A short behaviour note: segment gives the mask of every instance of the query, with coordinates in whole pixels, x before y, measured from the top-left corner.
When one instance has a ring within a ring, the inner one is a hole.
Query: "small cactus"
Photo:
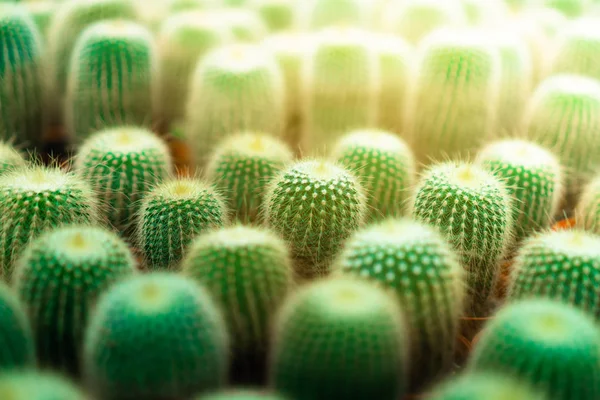
[[[491,172],[505,182],[507,189],[513,198],[513,219],[515,226],[515,238],[518,243],[534,232],[548,228],[558,212],[563,193],[564,179],[561,166],[557,158],[547,150],[533,143],[524,140],[514,139],[490,143],[477,154],[477,164]]]
[[[100,294],[116,282],[133,274],[135,267],[135,260],[127,246],[116,234],[94,226],[77,226],[69,225],[46,233],[31,241],[16,263],[14,285],[21,300],[27,307],[30,320],[33,328],[39,361],[42,365],[64,370],[74,374],[78,374],[84,332],[91,309]]]
[[[201,233],[211,229],[223,226],[226,221],[226,210],[224,202],[220,195],[215,192],[212,187],[200,180],[185,178],[167,181],[154,187],[143,199],[138,218],[137,237],[137,242],[149,267],[153,269],[173,269],[178,265],[192,239]]]
[[[277,32],[286,30],[292,28],[294,21],[294,4],[293,0],[251,0],[250,5],[262,19],[264,23],[270,32]]]
[[[41,79],[41,64],[42,46],[40,34],[31,17],[20,5],[3,3],[0,9],[0,46],[3,50],[0,54],[0,107],[0,140],[6,141],[11,140],[19,145],[41,151],[43,127]]]
[[[70,223],[93,223],[99,221],[98,203],[96,197],[87,183],[72,173],[66,173],[57,168],[49,168],[35,165],[30,167],[20,168],[6,173],[0,176],[0,266],[2,270],[2,276],[5,281],[10,281],[15,262],[28,242],[45,231]]]
[[[268,182],[274,176],[291,162],[293,158],[291,151],[280,141],[267,135],[256,133],[240,133],[230,137],[218,145],[207,166],[206,175],[227,198],[228,208],[234,220],[238,220],[244,223],[252,223],[257,221],[260,209]]]
[[[0,281],[0,370],[3,375],[7,370],[15,369],[32,368],[36,366],[36,355],[33,334],[30,323],[27,318],[25,307],[23,305],[5,283]],[[2,392],[0,388],[0,398],[6,398],[1,395]]]
[[[524,382],[534,385],[551,399],[558,400],[591,400],[600,398],[600,338],[593,318],[570,306],[548,300],[524,300],[505,307],[489,323],[471,354],[469,371],[486,372],[517,376]]]
[[[3,174],[13,169],[27,166],[27,162],[21,154],[14,147],[8,143],[2,142],[0,140],[0,174]]]
[[[403,140],[388,132],[377,130],[360,130],[349,133],[340,139],[334,148],[331,157],[337,162],[351,171],[359,178],[368,198],[367,202],[369,218],[375,220],[390,216],[399,216],[404,214],[406,204],[415,181],[416,169],[414,158],[410,149]]]
[[[596,18],[583,19],[566,24],[557,36],[556,40],[558,43],[552,59],[551,74],[573,74],[586,76],[600,80],[600,56],[597,55],[600,48],[600,27],[599,25],[600,19]]]
[[[88,396],[73,383],[62,376],[51,372],[36,371],[32,369],[28,369],[23,371],[14,371],[0,374],[0,398],[4,399],[17,400],[90,400]]]
[[[196,166],[204,166],[216,143],[232,134],[242,131],[258,131],[280,136],[284,127],[285,112],[283,108],[284,96],[284,83],[282,74],[276,61],[266,50],[259,46],[246,44],[237,44],[221,47],[209,53],[198,65],[193,76],[187,106],[188,125],[186,135],[192,148]]]
[[[585,229],[600,235],[600,175],[590,181],[585,187],[583,191],[576,209],[575,212],[578,224]]]
[[[104,213],[112,225],[119,230],[127,229],[135,222],[134,218],[140,207],[140,201],[149,189],[172,174],[172,162],[168,147],[160,138],[151,132],[140,128],[130,127],[122,127],[97,132],[84,142],[76,156],[73,168],[85,179],[89,182],[105,205]]]
[[[98,22],[84,30],[73,51],[69,72],[65,109],[65,121],[70,135],[78,139],[85,139],[97,131],[125,125],[151,126],[153,114],[156,73],[156,57],[153,39],[150,32],[142,26],[132,22],[121,20]]]
[[[270,367],[271,385],[282,394],[296,400],[355,399],[400,399],[406,390],[407,348],[405,326],[401,313],[393,298],[382,290],[366,283],[345,279],[332,279],[310,284],[300,289],[284,303],[275,324],[273,350]]]
[[[328,270],[328,264],[351,234],[362,225],[366,215],[366,197],[358,180],[347,170],[333,163],[325,161],[305,160],[293,164],[272,179],[267,190],[263,207],[265,222],[281,235],[289,245],[293,255],[299,264],[297,272],[302,276],[309,277],[313,275],[326,274]]]
[[[228,335],[222,317],[206,290],[184,277],[167,273],[154,273],[136,277],[113,286],[100,300],[86,334],[84,350],[84,370],[91,389],[102,398],[119,399],[134,399],[187,398],[198,393],[219,389],[224,383],[227,372]]]
[[[532,387],[517,377],[511,377],[500,374],[488,373],[476,373],[474,374],[465,374],[447,381],[433,388],[427,398],[429,400],[480,400],[484,399],[503,400],[549,400],[544,394],[537,391]]]

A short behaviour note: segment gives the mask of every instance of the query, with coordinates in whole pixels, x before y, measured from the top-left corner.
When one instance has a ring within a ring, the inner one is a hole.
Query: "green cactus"
[[[185,101],[188,95],[191,76],[198,62],[213,48],[222,45],[230,40],[230,32],[221,24],[207,13],[195,11],[177,13],[165,19],[161,26],[158,36],[159,62],[158,100],[159,104],[158,110],[161,122],[167,127],[173,122],[184,116]]]
[[[160,138],[151,132],[140,128],[132,127],[122,127],[101,131],[94,134],[84,142],[75,158],[74,169],[85,179],[89,182],[105,205],[103,212],[112,225],[119,230],[126,230],[133,225],[135,216],[138,212],[141,200],[147,191],[167,177],[172,174],[172,162],[168,147]]]
[[[370,3],[360,0],[309,0],[296,3],[296,25],[301,29],[316,31],[320,29],[337,25],[366,26],[371,22],[369,19]]]
[[[69,134],[78,139],[85,139],[97,131],[126,125],[146,126],[150,127],[152,122],[154,103],[156,57],[153,39],[150,32],[137,23],[121,20],[99,22],[91,26],[83,32],[73,51],[70,67],[65,106],[65,120]]]
[[[115,399],[151,399],[186,398],[204,391],[213,391],[223,386],[227,374],[228,354],[228,335],[221,315],[206,290],[186,278],[171,273],[153,273],[136,277],[113,286],[100,300],[86,334],[84,349],[84,371],[91,389],[102,398]]]
[[[381,81],[379,77],[379,56],[373,45],[370,34],[354,28],[340,27],[342,28],[330,28],[316,34],[315,44],[307,59],[304,71],[302,101],[303,113],[306,119],[304,126],[302,149],[306,154],[323,155],[329,153],[333,144],[338,138],[349,130],[360,129],[375,125],[378,119],[378,100],[381,90]]]
[[[525,298],[540,297],[546,297],[566,302],[600,318],[600,237],[580,230],[563,230],[544,233],[531,238],[521,247],[512,269],[508,297],[511,302]]]
[[[519,242],[534,232],[548,228],[558,213],[563,194],[564,178],[561,165],[555,156],[545,149],[533,143],[518,139],[497,141],[490,143],[478,153],[476,163],[491,172],[504,181],[509,192],[513,198],[513,219],[515,226],[514,232],[516,241]]]
[[[90,226],[77,226],[69,225],[46,233],[31,241],[15,265],[14,286],[22,302],[26,305],[34,334],[38,357],[41,365],[63,370],[76,375],[79,371],[84,332],[90,312],[98,297],[114,283],[133,274],[135,269],[135,260],[127,246],[117,235],[102,228]]]
[[[248,42],[250,43],[259,41],[269,34],[267,27],[261,18],[257,13],[250,9],[229,7],[220,8],[209,14],[216,19],[217,23],[222,25],[228,29],[232,34],[235,40],[239,42]]]
[[[462,263],[467,271],[467,282],[471,303],[468,309],[477,316],[487,312],[486,307],[495,285],[499,271],[499,264],[512,243],[514,225],[512,217],[513,201],[504,184],[491,173],[473,164],[457,162],[448,162],[431,166],[424,174],[416,188],[412,205],[412,217],[438,228],[443,235],[459,253],[462,259]]]
[[[275,324],[273,350],[270,366],[271,385],[280,392],[296,400],[355,399],[401,399],[407,387],[407,347],[405,325],[398,307],[393,298],[382,290],[367,283],[342,278],[321,281],[303,287],[284,303]]]
[[[236,379],[243,382],[254,379],[263,380],[252,370],[259,368],[263,373],[272,317],[292,287],[293,283],[293,270],[289,251],[284,241],[267,229],[238,225],[201,235],[191,245],[182,264],[183,274],[192,278],[208,289],[223,311],[233,340],[232,349],[234,355],[233,364],[237,373]]]
[[[334,271],[338,274],[358,277],[378,284],[394,293],[403,309],[411,335],[410,349],[411,365],[411,392],[415,392],[453,367],[456,340],[459,326],[459,319],[462,315],[465,287],[462,268],[456,255],[444,239],[433,229],[423,224],[406,219],[388,219],[358,232],[349,240],[334,264]]]
[[[250,5],[261,18],[270,32],[277,32],[286,30],[292,28],[294,23],[294,4],[293,0],[253,0]]]
[[[99,221],[98,204],[97,199],[89,185],[73,173],[62,172],[59,168],[51,168],[35,165],[30,167],[20,168],[6,173],[0,176],[0,266],[2,270],[2,278],[6,281],[10,281],[15,262],[29,241],[46,230],[53,229],[65,224],[76,223],[93,223]]]
[[[29,12],[43,39],[46,39],[51,21],[57,9],[58,5],[54,0],[35,0],[37,1],[24,2],[25,9]]]
[[[522,381],[533,385],[553,400],[591,400],[600,398],[600,338],[593,318],[568,305],[549,300],[526,300],[504,307],[487,326],[472,353],[469,367],[470,371],[499,373],[519,377]]]
[[[349,133],[341,138],[335,146],[331,156],[338,163],[354,173],[359,178],[368,198],[368,219],[376,220],[390,216],[399,216],[404,214],[406,203],[415,180],[416,168],[413,155],[410,149],[403,140],[389,132],[378,130],[360,130]]]
[[[62,108],[67,87],[67,78],[69,74],[69,65],[71,61],[73,49],[82,32],[89,26],[98,21],[118,18],[129,19],[136,19],[136,8],[131,0],[66,0],[59,5],[51,21],[48,31],[47,65],[48,69],[46,76],[47,96],[44,102],[49,114],[50,122],[55,123],[61,122],[62,116]]]
[[[544,7],[553,8],[559,11],[568,17],[573,18],[580,16],[586,13],[590,4],[595,0],[544,0],[542,3]]]
[[[266,193],[263,207],[264,221],[283,237],[290,247],[297,264],[297,272],[300,276],[307,277],[326,274],[329,268],[328,264],[351,234],[363,224],[366,214],[366,197],[358,180],[347,170],[333,163],[315,160],[304,160],[293,164],[271,180]]]
[[[276,60],[261,46],[245,44],[236,44],[221,47],[209,53],[198,65],[193,76],[187,106],[187,114],[188,122],[186,135],[190,143],[195,161],[198,166],[204,166],[216,143],[232,134],[242,131],[258,131],[280,136],[283,130],[285,117],[284,102],[284,81]]]
[[[588,76],[596,79],[600,79],[600,72],[598,51],[600,48],[600,28],[598,24],[599,20],[597,18],[582,19],[565,25],[556,38],[557,42],[555,53],[552,59],[551,74],[574,74]]]
[[[31,17],[20,5],[3,3],[0,7],[0,45],[2,49],[0,56],[0,79],[2,83],[0,87],[0,140],[13,140],[19,145],[39,150],[42,143],[43,127],[41,80],[41,57],[42,51],[40,34]]]
[[[220,4],[220,0],[167,0],[167,8],[169,12],[174,14],[185,11],[193,10],[197,10],[210,9]]]
[[[421,44],[418,65],[412,83],[409,105],[407,112],[407,134],[412,138],[412,147],[418,159],[423,162],[448,157],[455,159],[467,157],[490,138],[496,126],[501,72],[500,58],[494,46],[481,32],[474,30],[454,30],[440,29],[430,35]]]
[[[0,141],[0,174],[3,174],[13,169],[27,166],[27,162],[21,154],[12,146],[12,145]]]
[[[486,373],[477,373],[475,374],[465,374],[450,380],[433,388],[427,398],[430,400],[480,400],[484,399],[489,400],[549,400],[548,398],[528,384],[523,382],[518,377],[511,377],[500,374]]]
[[[31,327],[26,314],[26,310],[16,296],[5,283],[0,281],[0,370],[3,374],[10,369],[21,369],[31,367],[35,367],[36,361],[36,355],[33,334]],[[5,398],[1,396],[2,392],[0,388],[0,398]]]
[[[291,151],[280,141],[267,135],[258,133],[242,133],[231,136],[218,145],[207,166],[206,175],[227,198],[228,208],[234,220],[238,220],[244,223],[253,223],[257,221],[268,181],[291,162],[293,158]]]
[[[272,393],[268,392],[254,391],[248,389],[232,390],[231,389],[226,391],[209,394],[202,396],[197,397],[193,400],[285,400],[287,399],[277,394]]]
[[[597,156],[600,152],[600,83],[594,79],[576,75],[555,75],[544,80],[537,88],[530,99],[525,118],[525,131],[529,139],[555,152],[567,170],[567,189],[569,193],[577,193],[585,180],[600,166],[600,160]]]
[[[484,1],[478,0],[458,0],[462,4],[465,15],[466,15],[468,24],[475,26],[484,26],[492,24],[507,16],[508,9],[505,0],[488,0]]]
[[[600,176],[598,176],[591,180],[585,187],[583,191],[578,204],[575,210],[575,213],[578,225],[585,229],[600,235]]]
[[[73,383],[62,376],[51,372],[43,372],[30,369],[23,371],[16,371],[0,374],[0,398],[10,400],[91,400],[88,396]]]
[[[187,178],[182,178],[162,183],[151,190],[144,198],[140,209],[136,236],[138,245],[143,253],[147,263],[151,269],[173,269],[178,265],[192,239],[201,233],[211,229],[223,226],[227,221],[225,204],[220,195],[214,191],[212,187],[199,180]]]

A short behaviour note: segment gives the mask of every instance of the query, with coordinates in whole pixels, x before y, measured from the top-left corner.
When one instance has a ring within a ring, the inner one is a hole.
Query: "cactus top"
[[[184,49],[200,47],[201,49],[207,46],[206,41],[210,44],[229,38],[230,32],[220,24],[218,20],[210,17],[210,14],[196,10],[191,10],[174,14],[165,19],[161,26],[159,38],[166,41],[169,47],[165,51],[172,52],[176,52],[179,45]],[[201,40],[204,36],[205,40]],[[175,47],[175,49],[170,48]]]
[[[565,260],[566,257],[579,257],[596,260],[595,263],[600,262],[600,239],[597,235],[579,230],[560,230],[538,235],[530,239],[525,248],[528,252],[527,256],[548,257],[550,252],[558,255],[559,254],[564,257],[558,259]],[[597,265],[598,269],[600,269],[600,265]]]
[[[93,24],[82,33],[82,37],[87,39],[79,39],[80,42],[87,42],[94,39],[99,40],[125,38],[131,38],[138,37],[145,42],[152,42],[152,37],[150,33],[146,28],[139,24],[125,19],[116,19],[112,20],[102,21]]]
[[[552,153],[541,147],[529,141],[518,139],[512,140],[504,140],[492,143],[481,150],[478,155],[478,159],[483,160],[491,160],[508,163],[513,166],[522,166],[528,168],[542,167],[542,168],[559,166],[557,159]],[[555,174],[557,182],[561,183],[561,170],[551,171]]]
[[[219,155],[225,155],[236,154],[243,157],[252,158],[264,158],[285,164],[293,159],[293,154],[285,144],[277,140],[271,138],[262,133],[248,132],[243,132],[224,140],[218,148],[220,153],[218,156],[212,158],[214,162],[220,159]],[[210,171],[211,166],[207,167]]]
[[[600,82],[592,78],[574,74],[558,74],[550,77],[545,80],[539,85],[531,99],[531,108],[536,109],[535,105],[549,96],[555,95],[588,97],[596,101],[600,101]]]
[[[478,400],[482,399],[489,400],[548,400],[545,396],[537,391],[528,384],[517,379],[500,374],[480,373],[462,375],[455,379],[452,379],[432,390],[429,400]]]
[[[259,246],[261,247],[267,245],[276,251],[277,254],[287,254],[288,251],[284,242],[280,240],[273,232],[267,229],[259,229],[243,225],[236,225],[231,227],[222,229],[215,230],[207,234],[202,235],[202,239],[195,242],[192,246],[197,249],[202,248],[233,248]],[[195,252],[190,249],[190,254]]]
[[[89,138],[82,146],[76,159],[76,163],[89,161],[89,157],[95,153],[110,153],[114,155],[121,155],[125,156],[132,153],[139,154],[149,151],[155,150],[165,154],[169,154],[169,150],[166,144],[156,135],[151,132],[144,129],[133,127],[122,127],[120,128],[112,128],[108,130],[99,132]]]
[[[61,193],[66,194],[74,189],[76,189],[85,194],[89,194],[88,198],[93,199],[91,188],[85,183],[77,178],[72,174],[66,173],[58,168],[47,168],[39,166],[33,166],[16,170],[6,174],[0,178],[0,187],[4,190],[9,190],[15,192],[41,193],[50,192]]]
[[[239,74],[247,75],[255,73],[263,73],[264,68],[274,68],[276,64],[272,63],[272,58],[267,56],[265,50],[261,46],[245,43],[237,43],[220,47],[206,55],[206,56],[199,65],[198,71],[204,76],[211,77],[211,75],[218,76],[229,75],[233,77]],[[225,79],[217,81],[223,84],[231,84],[231,81]]]
[[[385,131],[373,130],[358,130],[342,137],[338,142],[333,153],[342,152],[347,148],[357,146],[357,147],[376,148],[391,153],[400,153],[407,157],[412,157],[410,150],[406,144],[402,140],[391,134]],[[333,158],[338,158],[334,154]]]
[[[184,200],[187,199],[197,199],[203,197],[208,192],[213,193],[213,190],[211,186],[202,184],[201,182],[194,179],[182,178],[183,179],[170,180],[162,183],[154,188],[148,198],[155,198],[178,199]]]

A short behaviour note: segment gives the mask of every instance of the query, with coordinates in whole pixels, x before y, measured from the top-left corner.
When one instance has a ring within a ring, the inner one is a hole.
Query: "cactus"
[[[589,5],[595,1],[592,0],[545,0],[541,3],[546,7],[556,9],[568,17],[573,18],[583,15],[587,10]]]
[[[390,216],[402,216],[415,179],[416,168],[412,152],[403,140],[388,132],[377,130],[360,130],[349,133],[340,139],[334,148],[332,154],[333,159],[354,173],[360,180],[368,197],[367,203],[369,218],[375,220]]]
[[[0,371],[5,374],[7,370],[35,367],[36,361],[36,355],[32,330],[28,320],[25,309],[16,296],[5,283],[0,281]],[[0,398],[5,398],[1,396],[2,392],[0,388]]]
[[[488,26],[492,24],[498,24],[498,20],[502,21],[507,15],[508,9],[505,3],[505,0],[489,0],[485,1],[477,0],[459,0],[463,7],[464,12],[466,16],[468,24],[476,26]]]
[[[501,310],[487,326],[472,353],[469,367],[470,371],[499,373],[516,376],[544,392],[550,399],[561,400],[590,400],[600,398],[600,338],[593,318],[568,305],[549,300],[524,300],[508,306]]]
[[[227,43],[230,38],[230,32],[207,13],[195,11],[188,11],[174,14],[166,19],[162,24],[158,35],[159,65],[158,100],[160,104],[159,108],[161,123],[167,127],[174,121],[183,117],[185,102],[188,95],[190,79],[196,65],[210,49]]]
[[[534,232],[548,228],[558,212],[563,193],[564,179],[561,166],[556,157],[545,149],[533,143],[523,140],[515,139],[513,140],[504,140],[488,144],[477,156],[477,164],[491,172],[504,181],[509,192],[513,198],[513,219],[515,226],[515,238],[518,243]]]
[[[579,202],[575,211],[577,222],[585,229],[600,235],[600,175],[590,181],[586,186],[581,195]]]
[[[15,270],[14,286],[22,302],[26,305],[33,330],[39,360],[42,365],[64,370],[74,374],[79,372],[81,352],[83,337],[89,314],[98,296],[116,282],[133,274],[135,267],[135,260],[127,246],[117,235],[102,228],[90,226],[74,226],[70,225],[50,231],[31,241],[16,263]]]
[[[228,7],[215,10],[209,14],[216,19],[217,23],[229,29],[236,41],[241,42],[246,42],[250,43],[259,41],[265,37],[268,33],[267,27],[259,15],[251,9]]]
[[[464,292],[463,270],[455,253],[441,236],[433,229],[423,224],[406,219],[389,219],[357,232],[346,244],[334,265],[334,271],[338,274],[357,277],[376,283],[382,287],[388,289],[396,295],[405,315],[410,332],[411,342],[411,392],[417,391],[453,366],[456,339],[458,333],[459,319],[462,315]]]
[[[454,162],[449,162],[431,166],[424,174],[416,188],[412,205],[412,213],[415,218],[436,227],[459,253],[462,259],[462,263],[467,271],[467,281],[471,303],[469,307],[474,314],[486,313],[486,304],[493,290],[499,271],[499,264],[512,242],[513,226],[512,212],[513,202],[504,184],[492,174],[473,164]]]
[[[287,400],[287,399],[277,394],[268,392],[254,391],[247,389],[233,390],[231,389],[226,391],[209,394],[195,398],[194,400]]]
[[[271,384],[278,391],[296,400],[347,399],[400,399],[406,390],[407,348],[405,325],[400,311],[393,298],[382,290],[362,282],[342,278],[321,281],[303,287],[284,303],[275,324],[273,350],[270,367]]]
[[[3,174],[13,169],[23,167],[27,165],[27,163],[23,156],[11,145],[0,141],[0,174]]]
[[[600,237],[578,230],[565,230],[541,234],[531,238],[522,246],[514,263],[510,283],[508,298],[511,301],[534,297],[546,297],[565,302],[577,307],[593,315],[600,316]]]
[[[525,131],[529,139],[555,152],[560,159],[563,166],[567,167],[567,189],[569,193],[577,193],[585,179],[595,172],[600,165],[600,161],[597,156],[600,152],[600,83],[593,79],[575,75],[555,75],[543,81],[534,92],[529,102],[525,118]]]
[[[0,374],[0,398],[4,399],[17,400],[90,400],[87,395],[70,381],[60,375],[50,372],[34,371],[32,368],[24,371],[16,371]]]
[[[186,135],[191,145],[196,164],[203,167],[215,143],[232,134],[242,131],[261,131],[277,136],[281,135],[284,126],[285,112],[283,108],[284,96],[284,86],[282,74],[274,58],[264,49],[258,46],[246,44],[238,44],[221,47],[211,52],[198,64],[193,76],[187,107],[188,124]]]
[[[67,87],[67,81],[69,66],[72,56],[73,49],[82,32],[90,25],[99,21],[118,18],[129,19],[135,19],[136,10],[132,0],[66,0],[59,5],[48,28],[48,37],[47,61],[48,71],[46,76],[47,96],[45,100],[45,107],[49,109],[49,115],[53,124],[61,121],[62,108]]]
[[[113,226],[119,230],[127,229],[135,222],[134,217],[140,208],[140,201],[149,189],[160,182],[172,173],[172,161],[167,145],[157,136],[151,132],[140,128],[130,127],[123,127],[97,132],[84,142],[77,155],[74,164],[74,169],[85,179],[90,183],[105,205],[103,212]]]
[[[582,19],[566,25],[557,36],[557,47],[552,61],[551,74],[574,74],[588,76],[596,79],[600,79],[600,58],[597,53],[600,49],[600,33],[599,18],[594,18]]]
[[[406,130],[411,137],[413,149],[419,160],[424,161],[428,158],[435,160],[445,156],[452,158],[465,158],[489,139],[495,129],[498,103],[501,72],[500,58],[493,44],[478,30],[454,30],[440,29],[428,36],[421,44],[417,72],[412,82]]]
[[[167,8],[169,12],[174,14],[179,12],[193,10],[211,9],[219,4],[220,0],[168,0]]]
[[[475,374],[466,374],[450,380],[433,388],[428,397],[429,400],[479,400],[483,399],[498,400],[548,400],[548,398],[528,384],[523,382],[517,377],[511,377],[500,374],[486,373],[477,373]]]
[[[65,107],[65,117],[67,128],[70,134],[78,139],[85,139],[97,131],[126,125],[151,126],[152,122],[156,73],[156,58],[153,40],[150,32],[136,23],[120,20],[100,22],[93,25],[84,31],[74,47],[70,68]]]
[[[376,124],[378,117],[378,104],[381,88],[379,57],[371,42],[372,37],[369,33],[352,28],[341,27],[327,29],[316,35],[314,46],[304,66],[304,89],[302,95],[303,113],[306,119],[304,127],[302,150],[311,154],[326,154],[338,138],[349,130],[371,127]]]
[[[358,180],[349,172],[336,164],[325,161],[305,160],[293,164],[271,180],[266,193],[263,207],[264,213],[264,221],[281,235],[289,245],[298,264],[297,271],[301,276],[310,277],[314,275],[322,275],[328,272],[328,264],[348,237],[363,224],[366,214],[366,197]]]
[[[184,277],[167,273],[153,273],[136,277],[113,286],[100,300],[86,334],[84,349],[84,365],[85,375],[91,387],[102,398],[119,399],[164,398],[187,398],[198,393],[219,389],[224,383],[227,372],[228,335],[222,317],[206,290]]]
[[[10,4],[2,4],[0,8],[0,45],[3,49],[0,55],[0,103],[0,140],[14,140],[18,145],[40,150],[43,132],[43,125],[41,83],[41,41],[40,34],[31,17],[20,5]]]
[[[41,35],[44,40],[46,39],[50,24],[53,17],[57,8],[57,3],[52,0],[39,0],[37,1],[27,2],[23,3],[26,9],[30,14]]]
[[[296,24],[300,29],[309,30],[316,30],[337,25],[360,26],[366,26],[371,22],[369,13],[371,5],[367,2],[360,0],[307,0],[309,1],[298,2],[296,8]]]
[[[279,140],[260,133],[241,133],[224,140],[217,148],[210,160],[205,174],[227,198],[228,206],[234,220],[238,220],[244,223],[252,223],[257,221],[268,181],[292,161],[293,156],[289,149]]]
[[[270,32],[277,32],[286,30],[292,28],[294,21],[294,4],[292,0],[253,0],[250,5],[262,19],[264,23]]]
[[[224,202],[220,195],[215,192],[212,187],[200,180],[185,178],[163,182],[151,190],[143,199],[139,214],[139,220],[137,230],[137,244],[142,251],[148,265],[152,269],[173,269],[179,264],[186,249],[194,237],[208,230],[223,226],[226,221],[226,210]]]
[[[293,286],[293,272],[288,248],[282,239],[265,229],[239,225],[201,235],[191,245],[182,264],[183,274],[192,278],[208,289],[223,311],[233,340],[232,347],[238,380],[245,381],[256,379],[262,380],[252,370],[259,369],[263,373],[272,316]]]
[[[13,265],[28,242],[45,231],[65,224],[76,223],[93,223],[99,220],[97,199],[88,184],[72,173],[64,172],[57,168],[49,168],[35,165],[30,167],[20,168],[6,173],[0,176],[0,266],[2,270],[2,278],[6,281],[10,281],[12,275]]]

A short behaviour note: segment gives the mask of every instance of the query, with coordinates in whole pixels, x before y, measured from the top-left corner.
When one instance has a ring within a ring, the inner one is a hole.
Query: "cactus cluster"
[[[585,229],[600,235],[600,176],[599,176],[592,179],[585,187],[582,193],[578,204],[575,211],[576,217],[580,225]]]

